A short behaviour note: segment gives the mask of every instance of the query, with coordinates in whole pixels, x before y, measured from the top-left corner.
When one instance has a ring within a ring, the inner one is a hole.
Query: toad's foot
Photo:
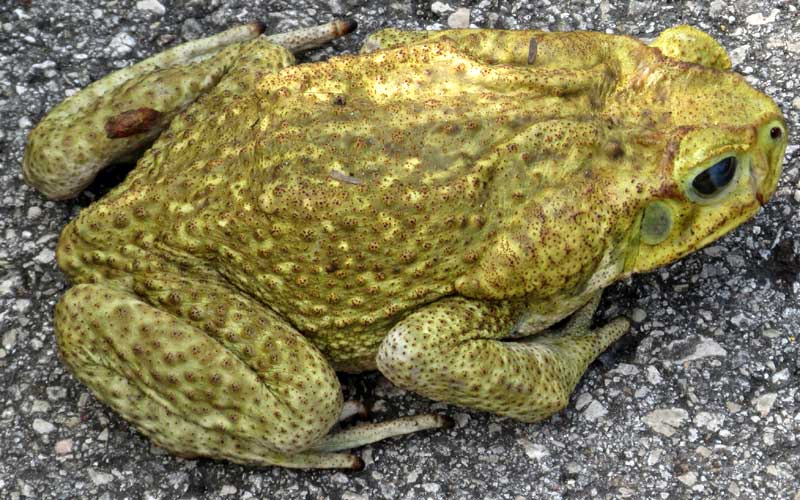
[[[344,413],[338,379],[324,357],[311,343],[278,316],[252,300],[231,293],[224,286],[206,282],[191,289],[186,279],[148,278],[134,293],[98,284],[81,284],[70,289],[57,305],[55,321],[57,341],[64,360],[97,397],[127,419],[156,444],[180,456],[220,458],[251,465],[277,465],[300,468],[339,468],[360,469],[364,463],[354,455],[338,452],[389,437],[447,425],[447,419],[427,414],[374,424],[361,424],[327,436],[330,429]],[[349,404],[346,411],[359,410],[358,405]]]
[[[629,329],[626,319],[618,319],[603,327],[591,331],[589,323],[599,300],[599,294],[576,313],[562,330],[543,333],[520,341],[500,341],[510,334],[521,309],[520,305],[507,302],[480,302],[459,297],[440,300],[409,316],[392,329],[382,343],[377,360],[380,371],[398,385],[433,399],[496,413],[529,422],[541,420],[565,407],[572,391],[591,361]]]
[[[213,36],[185,43],[106,76],[60,103],[31,131],[23,159],[23,176],[28,183],[52,199],[70,198],[81,192],[103,168],[115,162],[128,161],[154,141],[175,116],[216,85],[229,72],[238,68],[246,68],[254,74],[274,72],[295,63],[292,53],[316,47],[353,30],[357,24],[350,20],[338,20],[318,26],[259,38],[264,29],[261,23],[253,23],[235,27]]]

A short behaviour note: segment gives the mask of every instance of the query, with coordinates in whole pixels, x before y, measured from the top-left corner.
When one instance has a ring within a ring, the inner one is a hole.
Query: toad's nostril
[[[770,137],[773,139],[778,139],[782,137],[783,133],[782,129],[779,127],[772,127],[770,131]]]

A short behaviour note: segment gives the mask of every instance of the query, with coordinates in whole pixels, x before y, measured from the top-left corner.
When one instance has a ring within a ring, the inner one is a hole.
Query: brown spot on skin
[[[154,109],[144,107],[122,112],[108,119],[105,125],[105,130],[107,137],[111,139],[131,137],[131,136],[151,131],[160,121],[162,113]]]

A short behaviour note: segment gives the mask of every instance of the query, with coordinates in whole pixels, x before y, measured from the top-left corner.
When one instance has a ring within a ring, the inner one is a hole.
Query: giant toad
[[[358,406],[344,404],[335,371],[379,370],[396,384],[431,398],[532,422],[562,409],[589,362],[628,329],[624,319],[591,331],[588,325],[601,290],[621,278],[671,262],[711,242],[750,218],[776,189],[786,142],[785,122],[775,103],[732,72],[726,52],[707,34],[683,25],[666,31],[651,43],[602,33],[469,30],[430,32],[381,31],[368,37],[362,53],[294,66],[292,53],[349,30],[353,23],[337,22],[322,29],[264,38],[258,25],[242,26],[208,39],[188,43],[106,77],[61,103],[32,131],[24,162],[25,179],[52,199],[74,196],[104,167],[153,143],[124,182],[68,224],[58,244],[58,263],[74,284],[56,306],[55,328],[62,357],[80,380],[157,444],[183,456],[207,456],[247,463],[305,467],[359,467],[360,459],[342,451],[389,436],[446,425],[447,419],[427,414],[328,433],[339,417]],[[547,329],[573,313],[565,328]]]

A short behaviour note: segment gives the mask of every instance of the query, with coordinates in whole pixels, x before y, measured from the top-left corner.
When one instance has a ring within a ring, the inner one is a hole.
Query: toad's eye
[[[731,156],[723,159],[713,165],[700,173],[695,177],[691,184],[695,192],[701,197],[706,198],[713,197],[726,187],[735,176],[737,165],[736,157]]]

